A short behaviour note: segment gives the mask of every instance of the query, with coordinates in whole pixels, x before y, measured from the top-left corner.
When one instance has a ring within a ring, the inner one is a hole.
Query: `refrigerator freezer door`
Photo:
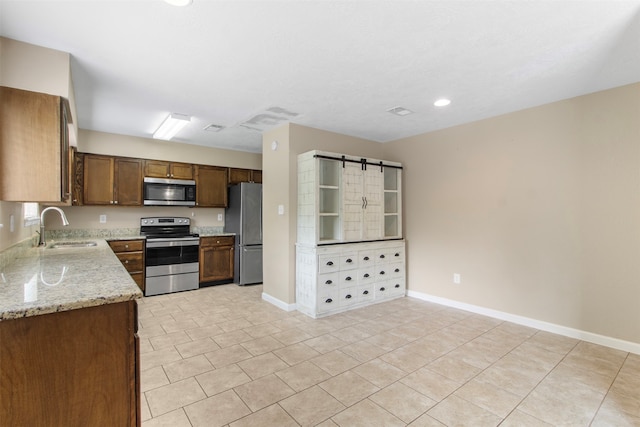
[[[236,278],[236,282],[240,285],[263,283],[262,245],[258,246],[240,247],[239,278]]]
[[[262,185],[251,183],[241,183],[241,208],[240,219],[241,227],[239,231],[240,237],[240,245],[262,245]]]

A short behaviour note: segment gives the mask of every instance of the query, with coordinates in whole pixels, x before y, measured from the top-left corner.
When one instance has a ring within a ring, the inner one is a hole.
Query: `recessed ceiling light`
[[[414,112],[403,107],[397,106],[399,107],[390,108],[392,109],[387,110],[387,112],[400,116],[405,116],[413,113]]]
[[[182,7],[190,5],[192,2],[192,0],[164,0],[166,3],[175,6]]]
[[[224,126],[214,124],[210,124],[204,128],[204,131],[213,132],[218,132],[225,128],[224,127]]]
[[[443,107],[448,105],[452,102],[450,100],[445,98],[440,98],[442,99],[439,99],[434,102],[434,106],[439,107]]]

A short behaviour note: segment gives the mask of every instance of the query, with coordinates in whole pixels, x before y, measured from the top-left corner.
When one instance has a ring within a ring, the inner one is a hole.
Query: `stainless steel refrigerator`
[[[262,283],[263,279],[262,246],[262,184],[256,183],[241,183],[229,187],[229,204],[225,216],[225,232],[236,233],[235,246],[234,275],[234,282],[240,285]]]

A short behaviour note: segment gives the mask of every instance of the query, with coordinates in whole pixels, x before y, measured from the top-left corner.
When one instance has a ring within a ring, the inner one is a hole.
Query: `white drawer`
[[[375,295],[374,288],[374,284],[369,284],[365,285],[361,285],[357,287],[358,302],[364,302],[371,301],[373,300]]]
[[[340,256],[340,270],[343,270],[354,269],[358,267],[358,258],[357,253],[352,253],[350,254],[344,254]]]
[[[362,268],[375,263],[376,257],[376,251],[374,250],[368,250],[364,251],[359,251],[358,256],[359,267]]]
[[[398,247],[394,248],[385,248],[377,252],[375,257],[376,263],[400,262],[404,260],[404,248]]]
[[[340,276],[338,272],[329,273],[323,274],[318,275],[318,289],[325,289],[329,290],[334,289],[338,289],[340,281]]]
[[[338,309],[339,305],[339,292],[336,290],[332,291],[318,292],[317,309],[317,313],[325,313],[334,310]]]
[[[405,263],[399,262],[395,262],[390,264],[389,264],[387,269],[388,273],[391,278],[405,277],[404,264]]]
[[[334,271],[338,272],[340,268],[339,256],[336,254],[328,254],[324,255],[318,255],[318,271],[320,274],[334,272]]]
[[[357,292],[358,288],[354,286],[355,287],[348,287],[340,290],[340,295],[339,293],[340,298],[339,305],[341,307],[350,306],[356,304],[358,301],[358,294]]]
[[[386,297],[393,297],[401,295],[405,295],[405,282],[403,278],[401,279],[387,281],[387,286]]]
[[[358,270],[349,270],[345,271],[339,271],[339,282],[341,287],[345,287],[356,286],[358,279]]]
[[[358,276],[358,283],[359,285],[363,285],[373,283],[376,281],[377,277],[375,273],[375,271],[376,271],[374,267],[369,267],[371,268],[363,269],[359,269],[357,274]]]

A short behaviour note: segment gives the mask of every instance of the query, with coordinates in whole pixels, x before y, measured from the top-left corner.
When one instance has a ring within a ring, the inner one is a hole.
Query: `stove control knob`
[[[146,220],[142,220],[143,225],[144,224],[147,224],[147,220],[145,219]]]
[[[152,219],[148,221],[150,222],[148,223],[153,224],[154,222],[154,220]]]

